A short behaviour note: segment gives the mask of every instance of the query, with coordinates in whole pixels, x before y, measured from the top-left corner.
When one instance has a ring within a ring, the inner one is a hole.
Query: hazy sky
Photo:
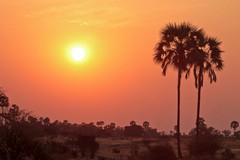
[[[17,104],[22,108],[32,111],[35,116],[48,116],[52,120],[62,120],[66,119],[72,122],[94,122],[102,120],[106,123],[114,122],[118,125],[128,125],[131,120],[135,120],[139,124],[146,120],[150,122],[150,126],[157,127],[159,131],[171,131],[176,123],[177,95],[177,72],[169,68],[166,78],[162,76],[160,66],[155,64],[152,60],[155,46],[159,39],[160,29],[170,22],[181,22],[186,21],[204,29],[208,35],[216,37],[222,42],[221,49],[225,51],[223,57],[225,66],[223,71],[217,73],[218,79],[217,83],[210,85],[206,75],[202,95],[201,115],[205,118],[207,124],[218,129],[230,129],[230,121],[235,120],[240,121],[240,104],[239,100],[240,80],[240,65],[239,61],[240,55],[239,41],[240,33],[240,0],[234,0],[175,0],[171,1],[163,0],[120,0],[32,0],[0,0],[0,66],[1,70],[0,85],[9,97],[12,104]],[[182,130],[188,132],[195,124],[197,96],[197,91],[194,87],[193,77],[187,80],[183,79],[182,84],[181,110]],[[88,54],[84,62],[74,63],[69,57],[69,50],[76,45],[83,46]]]

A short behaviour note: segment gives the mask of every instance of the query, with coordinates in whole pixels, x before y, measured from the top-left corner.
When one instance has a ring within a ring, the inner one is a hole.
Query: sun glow
[[[77,62],[81,61],[85,58],[86,54],[85,50],[81,47],[74,47],[71,51],[71,56],[73,60]]]

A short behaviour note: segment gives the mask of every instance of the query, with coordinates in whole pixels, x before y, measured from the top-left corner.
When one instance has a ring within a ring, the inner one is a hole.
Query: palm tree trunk
[[[178,78],[177,93],[177,98],[178,96],[177,102],[177,106],[178,104],[177,109],[177,142],[178,154],[178,158],[181,159],[182,159],[181,147],[180,143],[181,145],[180,140],[180,94],[181,78],[181,69],[178,69]]]
[[[200,111],[200,106],[201,92],[201,88],[202,88],[200,84],[198,86],[198,93],[197,108],[197,112],[196,127],[196,134],[198,140],[199,134],[199,125]]]
[[[197,107],[197,112],[196,127],[196,136],[198,140],[199,138],[199,126],[200,112],[200,105],[201,95],[202,81],[202,69],[201,67],[199,71],[198,84],[198,92]]]

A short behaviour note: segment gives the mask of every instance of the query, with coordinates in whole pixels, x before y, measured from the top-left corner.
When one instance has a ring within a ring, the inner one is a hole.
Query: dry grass
[[[98,143],[100,144],[100,148],[97,154],[97,156],[109,157],[113,158],[120,157],[126,157],[130,155],[130,151],[132,147],[133,144],[137,144],[140,150],[141,151],[142,151],[146,150],[146,146],[142,143],[143,138],[97,138]],[[223,147],[231,149],[234,154],[235,154],[237,159],[240,159],[240,140],[234,139],[227,139],[223,140]],[[164,138],[160,139],[147,139],[151,141],[151,145],[163,144],[168,143],[174,148],[176,155],[177,153],[177,148],[176,139],[172,138]],[[182,150],[184,157],[188,157],[188,152],[187,145],[190,139],[191,138],[186,137],[182,137]],[[221,150],[216,154],[216,158],[220,159],[222,150]],[[113,148],[120,150],[120,153],[113,153]]]
[[[133,145],[134,144],[135,144],[139,147],[139,151],[146,151],[147,149],[143,142],[144,138],[96,138],[97,142],[100,144],[100,148],[96,154],[96,157],[103,157],[121,159],[121,157],[127,157],[131,155],[130,150],[132,149]],[[228,139],[224,139],[222,142],[223,145],[223,149],[225,148],[229,148],[236,155],[236,159],[240,159],[240,140],[234,139],[235,138],[230,138]],[[148,139],[146,140],[151,141],[151,145],[165,144],[167,143],[171,145],[175,151],[176,156],[177,154],[177,146],[176,139],[174,138],[156,138],[152,139]],[[182,137],[181,145],[182,149],[182,152],[184,157],[188,157],[188,144],[191,138],[187,137]],[[51,140],[56,141],[62,143],[67,140],[67,139],[68,138],[60,136],[62,137],[57,137]],[[216,155],[215,157],[220,160],[221,158],[221,153],[224,150],[220,150],[219,150]],[[114,153],[112,149],[116,149],[120,151],[119,153]],[[46,139],[42,139],[44,140],[48,139],[47,137]],[[99,159],[95,158],[95,160]]]

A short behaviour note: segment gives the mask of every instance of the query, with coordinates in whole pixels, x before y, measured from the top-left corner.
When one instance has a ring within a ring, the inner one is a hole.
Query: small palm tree
[[[145,132],[149,129],[150,123],[147,121],[145,121],[144,120],[143,125]]]
[[[190,69],[193,68],[194,77],[195,79],[195,86],[198,90],[197,110],[196,127],[196,133],[197,139],[199,136],[199,128],[200,108],[201,93],[201,89],[203,86],[204,74],[208,74],[209,80],[210,78],[210,83],[218,81],[217,80],[215,70],[219,71],[223,69],[223,61],[221,57],[222,52],[219,47],[221,43],[215,38],[207,37],[201,28],[197,32],[192,34],[192,44],[193,48],[188,54],[188,62],[190,67],[189,68],[187,72],[186,77],[187,78],[190,73]]]
[[[239,127],[239,122],[235,121],[232,121],[231,124],[231,128],[233,128],[234,132],[234,136],[235,134],[237,127]]]
[[[161,64],[162,69],[163,69],[162,73],[165,77],[168,67],[172,67],[177,70],[178,74],[177,95],[177,138],[178,152],[178,156],[181,160],[182,156],[180,142],[180,91],[182,74],[187,71],[187,54],[194,49],[194,41],[192,34],[197,32],[197,30],[194,26],[189,23],[182,23],[178,25],[179,24],[173,23],[175,24],[169,24],[164,27],[161,32],[161,38],[159,44],[158,42],[155,49],[154,60],[157,64]]]

